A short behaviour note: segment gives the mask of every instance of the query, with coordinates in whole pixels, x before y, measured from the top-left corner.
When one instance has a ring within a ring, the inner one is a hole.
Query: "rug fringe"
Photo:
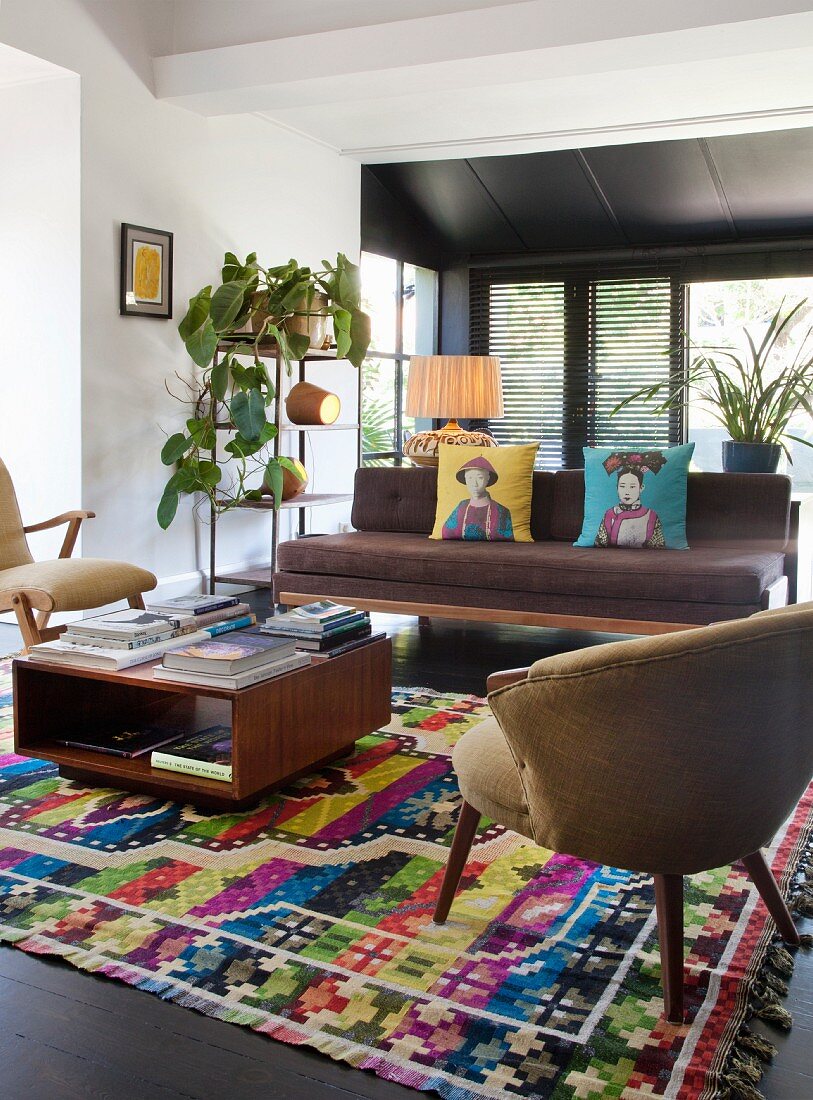
[[[720,1074],[718,1090],[713,1094],[721,1100],[765,1100],[764,1094],[758,1089],[765,1067],[779,1051],[768,1039],[754,1033],[745,1022],[741,1026]],[[796,947],[788,948],[778,937],[768,948],[760,971],[753,985],[746,1013],[746,1020],[757,1018],[787,1031],[793,1026],[792,1015],[779,999],[788,994],[788,981],[794,971]],[[790,890],[788,909],[800,916],[813,916],[813,833],[808,838]],[[813,934],[801,934],[799,948],[813,948]]]

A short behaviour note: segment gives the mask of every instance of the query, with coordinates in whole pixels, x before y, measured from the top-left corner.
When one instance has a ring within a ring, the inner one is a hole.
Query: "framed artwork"
[[[164,319],[172,317],[173,234],[123,222],[121,228],[120,283],[120,311],[121,315],[154,317]]]

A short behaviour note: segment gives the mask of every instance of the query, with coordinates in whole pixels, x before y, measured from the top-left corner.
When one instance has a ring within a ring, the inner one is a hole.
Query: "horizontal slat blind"
[[[678,280],[666,274],[645,271],[614,277],[591,278],[582,271],[557,272],[558,279],[534,277],[532,272],[473,270],[470,289],[470,340],[472,353],[501,356],[505,404],[505,418],[491,421],[489,427],[500,444],[541,441],[536,467],[551,469],[583,466],[582,447],[619,445],[664,446],[682,441],[682,419],[678,413],[658,417],[653,413],[657,402],[637,403],[611,418],[612,409],[634,390],[660,380],[682,378],[683,364],[681,345],[683,291]]]

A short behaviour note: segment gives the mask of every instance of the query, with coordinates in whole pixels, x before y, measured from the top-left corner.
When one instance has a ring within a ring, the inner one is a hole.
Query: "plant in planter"
[[[730,348],[693,346],[699,353],[690,364],[686,377],[677,384],[665,380],[653,386],[641,388],[616,406],[613,415],[626,406],[640,400],[651,400],[666,392],[664,400],[654,411],[660,415],[672,409],[688,407],[693,390],[693,400],[706,406],[712,415],[728,432],[730,439],[723,442],[723,468],[729,472],[775,472],[782,453],[792,462],[786,441],[790,439],[812,448],[812,442],[790,431],[790,421],[801,409],[813,417],[813,351],[807,342],[813,329],[808,330],[792,360],[788,362],[783,343],[794,319],[807,302],[804,298],[786,312],[783,301],[771,319],[759,346],[745,327],[747,350],[743,357]]]
[[[168,437],[160,454],[163,464],[178,467],[167,482],[157,512],[158,523],[165,530],[173,521],[181,494],[203,494],[218,515],[246,500],[261,499],[262,491],[247,484],[260,471],[278,509],[282,499],[283,470],[298,473],[292,460],[267,453],[278,431],[265,413],[277,394],[260,354],[262,344],[275,341],[290,373],[291,361],[303,357],[311,346],[323,347],[327,317],[332,319],[337,358],[346,358],[358,368],[365,358],[370,340],[370,318],[361,310],[359,269],[340,253],[334,266],[324,260],[322,268],[314,270],[292,260],[280,267],[264,269],[252,252],[242,264],[232,252],[226,253],[219,287],[206,286],[189,300],[189,309],[177,328],[191,358],[201,372],[193,381],[183,380],[188,392],[180,399],[191,407],[185,430]],[[217,428],[226,426],[234,432],[224,447],[225,460],[214,461]],[[222,360],[213,363],[218,344],[229,343]],[[247,355],[254,359],[250,366],[240,360]]]

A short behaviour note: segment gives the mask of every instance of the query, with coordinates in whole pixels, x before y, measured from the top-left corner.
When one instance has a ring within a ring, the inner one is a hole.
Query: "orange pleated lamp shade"
[[[410,361],[405,412],[409,416],[464,419],[489,419],[504,416],[500,363],[497,356],[449,355],[415,356]]]

